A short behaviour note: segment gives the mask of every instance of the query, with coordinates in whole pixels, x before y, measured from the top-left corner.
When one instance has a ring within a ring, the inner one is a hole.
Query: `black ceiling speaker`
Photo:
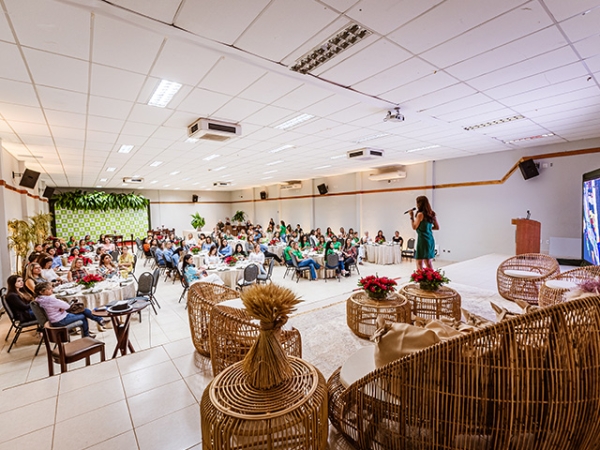
[[[529,159],[522,162],[518,165],[525,180],[538,176],[539,174],[538,168],[536,164],[533,159]]]
[[[24,173],[22,175],[19,185],[20,186],[32,189],[34,188],[37,182],[40,175],[40,173],[29,169],[26,169]]]
[[[327,186],[325,184],[321,184],[317,186],[318,189],[320,194],[323,195],[327,194],[328,190]]]
[[[266,200],[267,198],[267,193],[266,191],[262,191],[261,190],[260,195],[261,200]]]
[[[48,199],[51,199],[52,195],[53,196],[55,189],[55,188],[47,186],[44,191],[42,196]]]
[[[192,195],[192,202],[196,203],[196,201],[197,203],[199,199],[198,195]]]

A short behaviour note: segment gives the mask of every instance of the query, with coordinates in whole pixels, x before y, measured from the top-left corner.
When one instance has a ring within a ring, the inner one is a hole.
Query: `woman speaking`
[[[419,196],[416,200],[417,212],[415,218],[414,210],[410,210],[410,218],[412,227],[417,233],[417,242],[415,254],[417,269],[427,267],[433,269],[432,260],[435,255],[435,242],[433,237],[432,230],[439,230],[439,226],[437,221],[435,212],[431,208],[430,204],[426,196]]]

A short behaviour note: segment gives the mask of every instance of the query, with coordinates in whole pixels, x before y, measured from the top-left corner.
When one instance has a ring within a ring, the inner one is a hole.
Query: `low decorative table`
[[[358,291],[350,296],[346,302],[347,316],[347,324],[354,334],[361,338],[369,339],[373,334],[377,327],[377,317],[381,316],[388,321],[395,322],[411,323],[411,305],[405,297],[405,296],[399,293],[391,293],[387,298],[380,300],[371,299],[364,291]]]
[[[412,313],[417,316],[427,319],[438,319],[441,317],[447,317],[459,320],[461,319],[461,298],[457,291],[447,286],[440,286],[436,291],[425,290],[421,289],[417,283],[411,283],[402,287],[401,292],[412,305]]]
[[[312,365],[298,358],[288,356],[294,373],[291,379],[274,388],[266,390],[255,389],[247,382],[245,374],[242,369],[243,362],[236,363],[217,375],[204,391],[200,405],[201,413],[202,446],[204,450],[275,450],[321,450],[327,447],[328,428],[327,387],[322,374]]]

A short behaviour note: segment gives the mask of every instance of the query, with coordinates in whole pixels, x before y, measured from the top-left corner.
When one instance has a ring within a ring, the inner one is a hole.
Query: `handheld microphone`
[[[407,214],[411,212],[416,210],[418,208],[414,207],[404,212],[404,214]]]

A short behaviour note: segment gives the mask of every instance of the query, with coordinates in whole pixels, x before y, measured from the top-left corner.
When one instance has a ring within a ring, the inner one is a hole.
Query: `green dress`
[[[417,234],[417,243],[415,253],[415,259],[424,260],[433,259],[435,255],[435,244],[432,232],[433,223],[422,220],[416,230]]]

